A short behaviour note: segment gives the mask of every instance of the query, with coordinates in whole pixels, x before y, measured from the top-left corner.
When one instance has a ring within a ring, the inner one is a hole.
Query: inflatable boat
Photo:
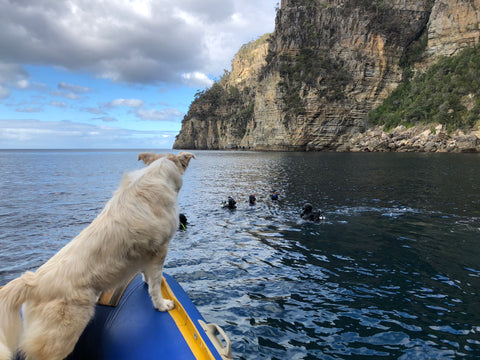
[[[148,291],[148,287],[143,281],[141,275],[137,275],[124,287],[103,294],[96,308],[94,317],[82,334],[72,354],[69,355],[68,360],[110,360],[209,359],[221,360],[232,359],[230,341],[222,329],[215,324],[207,324],[184,290],[171,276],[165,274],[162,283],[162,296],[175,302],[175,308],[168,312],[159,312],[153,306]]]

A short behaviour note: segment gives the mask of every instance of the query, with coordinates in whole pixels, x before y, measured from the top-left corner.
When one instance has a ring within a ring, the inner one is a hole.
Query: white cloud
[[[112,107],[123,106],[134,108],[137,108],[143,106],[144,102],[143,100],[137,99],[126,99],[118,98],[120,99],[116,99],[109,103],[108,105]]]
[[[20,90],[33,90],[40,91],[45,92],[43,91],[48,91],[48,87],[45,83],[31,82],[29,79],[25,78],[21,78],[20,80],[16,81],[12,86]]]
[[[199,72],[193,72],[189,73],[184,73],[182,74],[182,78],[184,81],[184,83],[190,86],[195,87],[207,88],[211,86],[213,84],[213,80],[209,79],[208,76],[203,73]]]
[[[114,122],[119,121],[115,118],[110,116],[104,116],[96,119],[99,120],[100,120],[104,122]]]
[[[142,120],[159,121],[175,121],[184,116],[185,115],[176,109],[165,109],[161,110],[151,109],[150,110],[138,109],[136,113],[138,117]]]
[[[67,107],[67,103],[64,102],[52,101],[50,103],[51,106],[62,108],[66,108]]]
[[[15,140],[21,142],[31,141],[41,137],[52,137],[56,137],[77,137],[83,134],[79,130],[66,129],[60,126],[57,129],[58,123],[48,122],[50,123],[42,123],[34,121],[21,121],[15,122],[1,121],[0,119],[0,144],[5,140]]]
[[[127,107],[135,109],[134,113],[140,120],[153,121],[170,121],[175,122],[182,118],[185,114],[174,108],[156,109],[146,109],[144,100],[137,99],[126,99],[120,98],[112,100],[110,103],[100,105],[104,108]],[[105,121],[110,121],[108,115],[107,117],[99,118]],[[90,112],[94,112],[94,109],[91,109]]]
[[[11,148],[45,148],[45,143],[50,148],[168,148],[172,147],[176,132],[166,131],[144,131],[132,130],[109,126],[101,125],[95,125],[65,121],[14,120],[0,120],[0,148],[6,149]]]
[[[88,107],[84,109],[84,110],[90,113],[98,115],[103,114],[105,114],[105,111],[102,109],[98,107]]]
[[[61,97],[66,98],[72,100],[76,100],[81,98],[81,96],[77,94],[72,92],[58,91],[53,91],[52,90],[51,95],[57,97]]]
[[[17,112],[30,113],[37,113],[42,111],[42,109],[37,107],[23,107],[21,108],[17,108],[16,110]]]
[[[92,90],[87,87],[80,86],[78,85],[68,84],[64,82],[60,82],[57,87],[61,90],[78,94],[85,93],[90,91]]]
[[[152,1],[150,0],[129,0],[132,5],[133,9],[137,14],[142,16],[146,18],[150,18],[152,15]]]
[[[22,79],[18,81],[17,82],[17,87],[21,89],[26,89],[30,87],[30,82],[26,79]]]

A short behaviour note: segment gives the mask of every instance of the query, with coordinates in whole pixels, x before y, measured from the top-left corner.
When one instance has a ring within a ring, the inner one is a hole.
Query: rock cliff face
[[[392,151],[404,151],[411,149],[418,151],[462,151],[461,145],[468,136],[468,151],[479,151],[475,133],[460,134],[461,140],[445,147],[432,145],[434,133],[422,146],[420,141],[413,148],[406,142],[395,141],[393,145],[373,145],[378,138],[393,139],[394,135],[383,133],[381,129],[370,126],[368,122],[368,112],[383,102],[412,69],[424,69],[441,55],[453,55],[463,48],[478,43],[480,34],[480,0],[426,0],[422,1],[404,0],[282,0],[281,7],[277,12],[275,32],[243,47],[232,62],[232,70],[210,89],[197,95],[182,123],[182,128],[173,148],[281,150]],[[423,133],[425,129],[408,129],[396,128],[397,135],[403,138],[413,137]]]
[[[454,55],[460,50],[467,46],[472,46],[478,44],[480,37],[480,30],[479,26],[480,22],[480,1],[454,0],[436,0],[431,14],[428,29],[428,42],[427,53],[433,58],[440,56],[450,56]]]

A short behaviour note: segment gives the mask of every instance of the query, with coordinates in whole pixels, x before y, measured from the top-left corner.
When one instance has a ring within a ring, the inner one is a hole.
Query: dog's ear
[[[150,160],[154,154],[155,153],[139,153],[138,156],[138,161],[142,160],[147,166],[151,161]]]
[[[187,152],[180,152],[177,156],[184,170],[187,168],[191,159],[196,159],[195,155],[191,153]]]
[[[169,154],[168,158],[175,163],[182,173],[183,174],[188,166],[190,161],[192,158],[196,159],[195,155],[191,153],[187,152],[181,152],[177,155],[171,154]]]
[[[139,153],[138,157],[138,161],[142,160],[147,166],[149,165],[156,160],[160,158],[165,156],[165,154],[158,154],[151,152],[147,153]]]

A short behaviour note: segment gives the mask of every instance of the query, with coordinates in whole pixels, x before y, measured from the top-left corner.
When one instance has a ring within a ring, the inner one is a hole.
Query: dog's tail
[[[20,315],[20,309],[22,305],[26,300],[31,290],[31,281],[35,275],[31,272],[27,272],[22,276],[13,280],[0,289],[0,360],[10,360],[15,350],[22,328],[22,321]]]

